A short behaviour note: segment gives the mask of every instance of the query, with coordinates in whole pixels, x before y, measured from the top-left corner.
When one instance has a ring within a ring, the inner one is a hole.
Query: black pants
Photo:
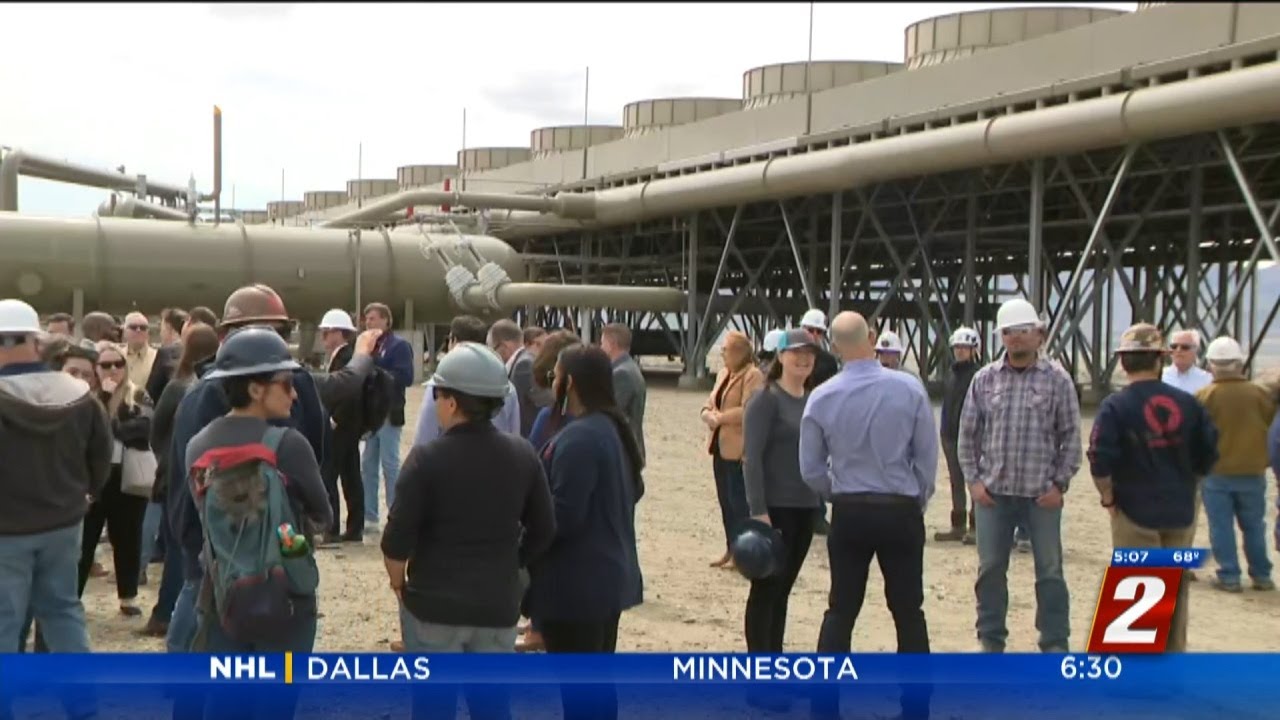
[[[958,447],[956,441],[943,438],[941,444],[948,470],[950,484],[952,508],[950,516],[951,528],[957,530],[967,529],[972,532],[975,527],[974,515],[972,511],[972,503],[968,498],[967,484],[964,475],[958,456]]]
[[[745,632],[748,653],[783,653],[789,596],[807,555],[813,536],[817,510],[813,508],[783,508],[769,507],[768,512],[770,522],[781,534],[785,552],[785,565],[769,578],[752,581],[745,612]]]
[[[540,621],[540,628],[547,653],[614,653],[616,649],[619,616],[614,616],[608,621],[589,623],[550,621]],[[618,715],[616,688],[612,685],[562,685],[561,690],[564,720],[616,720]]]
[[[364,525],[364,493],[361,471],[361,460],[359,452],[359,436],[337,429],[333,435],[333,444],[322,473],[333,516],[330,532],[335,535],[340,533],[339,481],[347,509],[347,532],[354,535],[362,534]]]
[[[82,548],[79,564],[79,591],[82,595],[88,579],[96,548],[99,543],[104,524],[111,544],[118,598],[122,600],[131,600],[137,596],[141,565],[142,525],[149,498],[124,494],[121,490],[121,465],[113,465],[110,476],[99,499],[91,504],[84,520]]]
[[[896,626],[898,653],[926,653],[930,651],[927,627],[923,608],[923,550],[925,537],[923,513],[915,499],[904,496],[869,494],[865,495],[839,495],[834,498],[828,545],[831,580],[828,609],[825,613],[818,643],[818,653],[849,653],[853,629],[863,604],[872,558],[877,560],[884,578],[886,600]],[[930,686],[904,686],[901,700],[904,719],[928,718]],[[838,687],[818,688],[814,695],[813,710],[816,717],[838,717]]]

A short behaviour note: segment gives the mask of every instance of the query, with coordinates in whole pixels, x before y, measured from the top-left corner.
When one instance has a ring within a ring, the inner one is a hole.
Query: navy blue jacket
[[[566,425],[542,450],[541,455],[551,489],[555,518],[555,537],[549,549],[529,566],[528,615],[542,621],[597,622],[609,620],[642,602],[643,585],[636,547],[635,525],[636,483],[615,423],[603,413],[590,413]]]
[[[212,360],[198,367],[196,374],[202,378],[191,385],[180,404],[174,419],[169,464],[169,491],[167,497],[167,510],[172,534],[182,546],[184,575],[188,580],[199,580],[203,575],[198,559],[203,545],[202,527],[187,481],[186,448],[191,439],[214,420],[230,412],[230,407],[218,381],[202,379],[213,366]],[[299,431],[313,448],[318,462],[323,464],[325,449],[325,431],[328,420],[320,401],[314,378],[308,372],[295,372],[293,378],[297,399],[293,404],[291,418],[287,421],[273,421],[272,424],[291,427]]]
[[[1144,380],[1133,383],[1103,401],[1095,418],[1088,453],[1092,476],[1111,477],[1117,508],[1138,525],[1149,529],[1168,530],[1188,527],[1195,522],[1195,495],[1197,479],[1209,473],[1218,459],[1217,430],[1204,407],[1192,395],[1159,380]]]
[[[375,365],[389,373],[395,380],[396,394],[392,399],[388,421],[391,426],[402,427],[405,423],[405,406],[406,390],[414,381],[414,353],[412,344],[389,331],[380,337],[373,354]]]

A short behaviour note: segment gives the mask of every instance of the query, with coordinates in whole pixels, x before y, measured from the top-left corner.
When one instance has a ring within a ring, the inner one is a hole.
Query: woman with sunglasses
[[[150,399],[129,380],[127,359],[119,347],[107,340],[98,343],[97,375],[99,383],[98,397],[105,407],[110,420],[113,442],[112,466],[110,476],[101,494],[91,505],[85,518],[79,572],[79,591],[82,595],[105,523],[112,550],[120,612],[127,617],[139,617],[143,611],[136,605],[141,566],[142,527],[148,498],[122,492],[124,449],[150,452],[149,441],[152,407]]]

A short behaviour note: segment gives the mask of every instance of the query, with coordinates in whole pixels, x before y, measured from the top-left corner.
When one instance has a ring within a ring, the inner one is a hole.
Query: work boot
[[[166,638],[168,630],[168,623],[159,620],[153,615],[144,627],[135,631],[136,635],[144,637],[157,638]]]
[[[935,542],[958,542],[963,540],[966,534],[962,528],[953,528],[947,531],[940,531],[935,533],[934,538]]]

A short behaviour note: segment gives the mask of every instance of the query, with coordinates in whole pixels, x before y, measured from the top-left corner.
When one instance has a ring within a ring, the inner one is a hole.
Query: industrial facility
[[[449,164],[404,165],[386,179],[361,178],[235,215],[235,222],[194,223],[187,206],[211,196],[118,173],[69,172],[9,152],[0,169],[0,210],[16,210],[17,174],[89,183],[121,192],[88,220],[54,220],[0,212],[3,293],[85,309],[200,302],[215,304],[234,286],[253,278],[277,286],[299,318],[377,298],[407,309],[406,323],[433,343],[430,326],[457,310],[510,313],[531,324],[589,329],[619,319],[635,329],[637,353],[681,356],[689,382],[706,377],[706,354],[727,327],[740,327],[759,340],[768,328],[794,324],[807,308],[855,309],[902,336],[910,363],[931,383],[948,372],[947,337],[960,323],[977,327],[992,350],[995,307],[1013,293],[1029,298],[1050,322],[1049,352],[1075,371],[1086,395],[1105,393],[1115,371],[1114,339],[1131,318],[1237,337],[1256,353],[1280,310],[1280,292],[1258,286],[1259,261],[1280,261],[1275,236],[1280,199],[1280,3],[1141,3],[1135,13],[1085,8],[1006,8],[928,18],[906,27],[901,61],[798,61],[743,70],[741,97],[640,98],[620,109],[620,124],[533,128],[528,147],[467,147]],[[113,254],[128,248],[161,278],[144,291],[113,284]],[[194,295],[159,276],[191,265],[193,256],[207,260]]]

